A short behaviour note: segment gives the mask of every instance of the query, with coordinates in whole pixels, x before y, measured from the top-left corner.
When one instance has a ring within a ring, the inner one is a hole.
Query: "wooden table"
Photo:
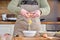
[[[52,38],[52,39],[40,37],[14,37],[13,40],[60,40],[60,38]]]

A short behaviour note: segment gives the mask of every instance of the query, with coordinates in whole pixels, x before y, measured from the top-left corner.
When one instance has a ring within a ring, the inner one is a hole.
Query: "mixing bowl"
[[[29,37],[34,37],[35,36],[37,32],[35,31],[23,31],[24,36]]]

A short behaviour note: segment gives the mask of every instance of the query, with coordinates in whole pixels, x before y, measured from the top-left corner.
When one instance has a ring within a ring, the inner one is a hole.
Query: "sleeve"
[[[7,8],[10,12],[15,13],[17,13],[18,14],[21,9],[21,7],[18,7],[19,2],[21,2],[21,0],[13,0],[8,4],[8,8]]]
[[[50,12],[50,7],[47,1],[48,0],[40,0],[40,11],[42,12],[41,16],[48,15]]]

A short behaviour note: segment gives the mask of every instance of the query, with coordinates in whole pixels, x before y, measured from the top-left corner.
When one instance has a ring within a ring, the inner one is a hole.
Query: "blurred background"
[[[46,30],[49,31],[60,31],[60,23],[58,24],[49,24],[47,22],[53,22],[51,23],[56,22],[58,22],[56,23],[60,22],[60,0],[48,0],[48,2],[50,6],[51,10],[49,15],[45,16],[42,16],[40,19],[41,22],[46,22],[48,24],[45,24],[44,23],[41,25],[45,26]],[[11,0],[0,0],[0,30],[3,30],[4,32],[8,32],[12,33],[10,32],[14,33],[12,31],[15,24],[16,19],[16,15],[13,14],[8,11],[7,7],[9,3]],[[7,14],[7,18],[8,19],[4,18]],[[9,20],[9,18],[10,18],[10,19]]]
[[[45,21],[59,21],[60,19],[60,0],[48,0],[51,10],[49,15],[41,17],[41,19],[45,19]],[[0,0],[0,14],[4,13],[9,14],[11,13],[7,10],[7,7],[8,5],[11,0]],[[1,21],[1,17],[0,19]]]

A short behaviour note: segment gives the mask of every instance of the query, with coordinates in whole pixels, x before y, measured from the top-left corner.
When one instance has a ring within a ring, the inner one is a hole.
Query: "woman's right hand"
[[[25,17],[28,18],[29,17],[28,13],[29,13],[27,10],[23,9],[21,9],[20,14]]]

